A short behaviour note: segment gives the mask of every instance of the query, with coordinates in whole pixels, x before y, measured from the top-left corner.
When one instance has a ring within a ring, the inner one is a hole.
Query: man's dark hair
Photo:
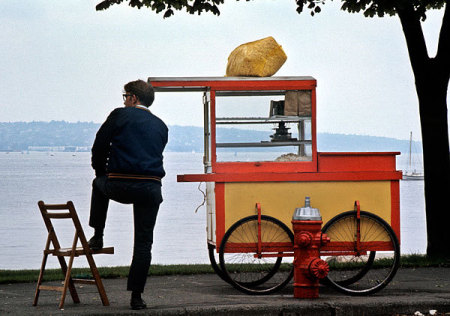
[[[137,81],[132,81],[128,83],[124,86],[124,90],[128,93],[135,95],[144,106],[149,107],[151,106],[154,100],[154,90],[151,84],[146,82],[142,80],[135,80]]]

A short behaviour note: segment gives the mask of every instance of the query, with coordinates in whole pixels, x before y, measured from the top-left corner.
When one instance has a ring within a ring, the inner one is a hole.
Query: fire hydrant
[[[296,208],[292,221],[294,233],[294,298],[319,298],[319,280],[326,277],[329,271],[329,267],[327,262],[319,258],[319,250],[321,245],[326,245],[330,240],[326,235],[321,233],[322,219],[319,210],[310,206],[310,197],[305,197],[305,206],[301,208]]]

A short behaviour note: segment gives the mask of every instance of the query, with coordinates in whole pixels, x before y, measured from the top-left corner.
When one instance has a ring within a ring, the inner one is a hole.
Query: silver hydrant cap
[[[322,219],[321,215],[320,214],[319,209],[310,207],[310,199],[309,197],[305,197],[305,206],[301,208],[296,208],[292,219],[295,220],[317,221],[321,221]]]

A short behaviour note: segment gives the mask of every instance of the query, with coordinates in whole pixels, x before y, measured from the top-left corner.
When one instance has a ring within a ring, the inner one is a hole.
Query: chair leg
[[[89,251],[86,254],[86,258],[89,264],[91,271],[92,274],[95,280],[95,283],[97,287],[100,296],[103,304],[103,306],[109,306],[109,301],[108,299],[99,273],[92,255]]]
[[[63,307],[67,289],[68,288],[74,303],[80,303],[80,299],[79,298],[71,276],[71,271],[73,262],[73,258],[69,258],[69,265],[70,269],[69,269],[63,256],[58,256],[58,259],[63,273],[65,277],[64,286],[63,296],[62,296],[60,304],[60,309]]]
[[[64,307],[64,303],[67,291],[67,288],[71,286],[69,285],[73,282],[71,278],[71,272],[74,259],[74,253],[72,253],[72,254],[69,258],[69,262],[65,276],[64,285],[62,294],[60,302],[59,309],[61,309]]]
[[[48,255],[49,254],[45,253],[44,254],[41,266],[40,273],[38,278],[37,285],[33,302],[33,306],[37,306],[39,296],[40,292],[40,286],[42,283],[44,273]]]

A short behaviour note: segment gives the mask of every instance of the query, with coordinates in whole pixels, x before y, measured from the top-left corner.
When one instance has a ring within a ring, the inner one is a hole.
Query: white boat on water
[[[410,132],[410,139],[409,152],[408,169],[403,171],[403,175],[402,179],[405,180],[424,180],[424,173],[416,170],[414,167],[414,163],[412,159],[412,132]]]
[[[424,180],[424,174],[420,172],[416,172],[415,171],[411,172],[404,172],[402,178],[402,180]]]

